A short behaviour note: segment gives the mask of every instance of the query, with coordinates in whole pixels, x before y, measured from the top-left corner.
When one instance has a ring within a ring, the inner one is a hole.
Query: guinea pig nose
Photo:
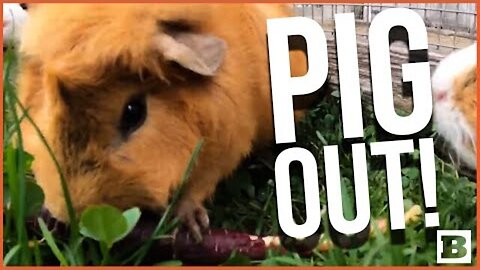
[[[434,101],[438,102],[443,101],[447,98],[447,94],[446,91],[438,91],[440,92],[435,92],[433,95],[433,97]]]

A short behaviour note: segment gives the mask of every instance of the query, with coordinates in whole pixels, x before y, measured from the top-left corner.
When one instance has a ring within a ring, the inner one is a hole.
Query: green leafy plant
[[[31,122],[61,173],[52,151],[36,125],[29,116],[28,109],[19,104],[14,81],[16,74],[16,58],[13,50],[7,50],[4,54],[3,84],[4,110],[4,158],[3,162],[4,174],[4,232],[4,265],[139,265],[145,263],[145,256],[152,246],[153,241],[171,233],[177,224],[172,214],[176,202],[181,195],[182,187],[177,191],[149,240],[142,244],[135,252],[124,254],[112,254],[112,247],[130,231],[140,216],[139,210],[134,208],[124,212],[107,206],[93,206],[82,214],[79,223],[71,210],[70,239],[60,238],[50,231],[43,220],[39,220],[41,235],[28,232],[27,221],[37,214],[44,200],[44,194],[37,185],[31,171],[33,157],[24,150],[19,125],[24,121]],[[278,235],[280,231],[277,221],[277,213],[273,164],[268,161],[251,158],[220,185],[213,199],[207,205],[212,227],[243,231],[258,235]],[[252,261],[234,253],[223,265],[310,265],[315,266],[336,265],[433,265],[436,260],[436,245],[425,241],[427,233],[422,222],[413,226],[407,226],[405,233],[405,243],[393,245],[389,234],[379,234],[357,249],[346,250],[333,247],[327,252],[314,252],[311,256],[303,257],[294,252],[268,251],[266,259],[261,261]],[[343,142],[339,93],[332,92],[308,112],[307,116],[298,128],[299,144],[310,150],[318,161],[319,188],[324,184],[323,145],[339,145],[339,163],[342,176],[342,199],[347,217],[353,217],[353,175],[350,145]],[[453,229],[472,230],[472,235],[476,235],[476,184],[467,177],[460,174],[456,167],[436,156],[437,194],[437,207],[440,218],[440,229]],[[388,217],[388,201],[384,160],[368,156],[368,170],[371,213],[372,219]],[[417,149],[414,153],[402,155],[402,176],[405,206],[423,203],[419,170],[419,153]],[[292,172],[292,196],[294,216],[301,220],[305,215],[303,196],[302,175],[298,172]],[[365,143],[383,140],[371,114],[365,113],[364,139]],[[181,180],[183,185],[187,182],[203,144],[203,139],[194,150]],[[155,265],[182,265],[181,260],[156,261]],[[66,199],[65,203],[71,209],[66,183],[63,177],[61,183]],[[325,191],[321,190],[320,199],[322,206],[326,205]],[[426,130],[426,136],[436,137],[435,130]],[[326,226],[328,215],[322,215],[322,226]],[[324,240],[329,238],[328,231],[324,228]],[[476,241],[472,241],[472,247],[476,249]],[[477,255],[473,252],[474,262]]]
[[[103,256],[102,264],[104,265],[108,263],[108,258],[109,250],[112,248],[113,244],[124,238],[132,230],[139,220],[141,214],[139,208],[132,208],[123,212],[121,212],[116,208],[106,205],[102,205],[100,206],[93,206],[89,207],[82,213],[80,221],[80,233],[85,236],[95,240],[99,242]]]

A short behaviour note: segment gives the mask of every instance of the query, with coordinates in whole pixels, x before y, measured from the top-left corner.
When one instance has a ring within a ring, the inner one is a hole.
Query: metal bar
[[[443,10],[444,9],[440,10],[440,25],[439,29],[442,30],[443,24]],[[438,31],[437,38],[438,36],[438,44],[442,44],[441,39],[441,31]],[[445,6],[445,4],[442,4],[442,8],[446,7]],[[438,49],[439,49],[438,45],[437,48]]]
[[[314,13],[314,5],[312,4],[311,8],[312,12],[311,10],[312,15],[312,19],[315,20]]]
[[[372,19],[372,5],[370,4],[368,4],[368,10],[367,17],[368,15],[367,19],[368,18],[367,22],[370,23],[371,23]]]
[[[456,47],[456,42],[457,30],[459,23],[459,17],[457,12],[455,15],[455,25],[453,27],[454,34],[453,35],[453,46]],[[460,6],[458,2],[456,6],[457,10],[459,10]]]
[[[324,22],[324,7],[322,4],[321,9],[321,19],[323,25]]]
[[[332,13],[332,21],[334,21],[334,14],[335,16],[334,11],[334,6],[335,8],[335,12],[337,9],[336,10],[337,6],[338,5],[332,5],[332,9],[331,7]],[[331,33],[332,37],[335,33],[333,32]]]
[[[476,16],[473,16],[472,24],[471,25],[468,29],[468,33],[474,32],[474,31],[476,28]]]
[[[426,6],[427,8],[427,3],[424,3],[424,8],[426,8],[422,10],[424,10],[424,17],[423,17],[425,21],[427,17],[427,13]]]

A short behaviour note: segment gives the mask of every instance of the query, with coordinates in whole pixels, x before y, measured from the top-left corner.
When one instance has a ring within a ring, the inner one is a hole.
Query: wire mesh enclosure
[[[375,4],[366,3],[362,4],[299,4],[295,5],[296,11],[298,15],[312,18],[319,22],[324,30],[328,38],[333,38],[334,32],[334,14],[341,13],[355,13],[357,38],[366,40],[368,37],[368,27],[375,16],[383,10],[396,7],[405,7],[415,11],[421,16],[424,21],[427,28],[430,49],[440,54],[446,54],[456,49],[463,48],[475,42],[477,33],[477,21],[476,4],[472,3],[466,3],[448,4],[444,3],[422,4],[417,3],[409,4],[403,4],[399,3],[393,4],[381,3]]]

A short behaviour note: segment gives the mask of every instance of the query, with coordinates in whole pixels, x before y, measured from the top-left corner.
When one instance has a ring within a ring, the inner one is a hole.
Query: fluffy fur
[[[205,144],[176,214],[191,227],[208,223],[202,204],[214,191],[219,180],[230,174],[255,147],[271,142],[273,130],[266,39],[266,18],[292,15],[287,7],[280,5],[212,5],[75,4],[57,5],[48,4],[30,7],[30,18],[24,32],[21,48],[22,64],[19,79],[19,88],[22,101],[54,150],[64,172],[77,214],[90,204],[107,203],[123,209],[134,206],[158,210],[165,207],[173,190],[177,187],[193,149],[201,137],[205,138]],[[183,31],[215,36],[225,42],[226,48],[221,65],[213,76],[201,76],[167,60],[167,47],[158,46],[158,38],[169,38],[166,25],[174,26],[172,31]],[[46,206],[58,219],[66,221],[68,217],[58,175],[50,157],[32,127],[25,120],[22,127],[26,150],[35,156],[33,170],[46,195]],[[145,123],[126,139],[119,134],[118,125],[125,104],[132,96],[141,93],[147,96],[147,117]],[[292,75],[303,75],[306,70],[306,62],[303,52],[291,52]]]
[[[23,28],[24,23],[28,17],[27,12],[23,9],[21,5],[16,3],[12,3],[8,4],[3,4],[3,47],[11,44],[14,45],[18,42],[20,38],[20,34]]]
[[[463,49],[453,52],[440,62],[432,77],[432,86],[434,101],[434,119],[439,133],[451,146],[455,151],[461,163],[473,169],[476,169],[476,130],[477,108],[477,89],[476,82],[477,76],[476,71],[477,45],[476,43]]]

